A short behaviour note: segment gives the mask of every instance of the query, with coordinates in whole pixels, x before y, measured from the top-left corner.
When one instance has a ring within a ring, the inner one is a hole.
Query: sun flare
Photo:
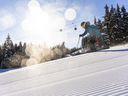
[[[71,21],[75,19],[77,14],[76,13],[75,9],[73,8],[68,8],[65,12],[65,19]]]
[[[24,31],[28,36],[34,36],[34,38],[38,37],[37,38],[41,37],[40,40],[41,41],[47,43],[47,44],[51,42],[52,44],[57,42],[61,40],[58,38],[61,38],[59,30],[60,28],[64,28],[65,26],[66,21],[65,20],[62,16],[56,15],[56,13],[50,13],[50,8],[48,13],[48,9],[47,11],[42,8],[37,0],[31,0],[28,4],[28,11],[26,15],[26,17],[22,23],[23,24],[21,24]]]

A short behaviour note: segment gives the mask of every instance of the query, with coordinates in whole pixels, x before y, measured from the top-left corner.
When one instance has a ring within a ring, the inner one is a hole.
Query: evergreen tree
[[[109,35],[110,39],[111,42],[112,40],[112,35],[110,23],[111,18],[111,14],[110,14],[108,5],[106,5],[105,8],[105,12],[104,21],[104,25],[107,31],[106,33]]]
[[[124,22],[121,15],[122,14],[120,8],[118,4],[117,5],[117,20],[118,28],[117,37],[115,38],[119,39],[116,41],[120,43],[126,39],[124,37],[125,35]]]
[[[115,10],[112,4],[111,7],[110,11],[111,15],[115,12]]]
[[[124,40],[127,40],[128,42],[128,12],[126,12],[126,10],[124,6],[123,5],[121,9],[122,13],[122,25],[123,29],[122,29],[124,32],[123,36],[124,34]]]
[[[114,32],[115,34],[114,29],[114,25],[116,24],[115,15],[115,7],[114,9],[112,4],[111,6],[110,13],[110,20],[109,27],[110,25],[109,33],[111,40],[112,44],[113,43],[115,39],[115,35]]]

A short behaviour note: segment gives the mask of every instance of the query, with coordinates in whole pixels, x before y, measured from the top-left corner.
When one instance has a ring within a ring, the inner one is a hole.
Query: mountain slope
[[[39,64],[28,67],[10,71],[5,73],[1,73],[0,76],[0,96],[97,96],[101,95],[110,96],[108,95],[115,96],[121,96],[119,95],[127,96],[128,94],[128,78],[127,80],[128,74],[128,62],[127,64],[128,58],[128,50],[126,50],[128,47],[126,44],[124,47],[120,46],[114,47],[108,50],[105,50],[97,52],[80,55],[72,57],[65,58],[53,61],[48,62],[43,64]]]

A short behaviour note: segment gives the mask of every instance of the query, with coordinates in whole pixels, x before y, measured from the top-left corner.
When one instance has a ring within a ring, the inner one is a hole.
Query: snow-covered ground
[[[119,46],[113,47],[110,49],[97,52],[80,55],[61,59],[48,62],[43,64],[39,64],[24,68],[14,70],[2,73],[0,73],[0,96],[128,96],[128,45],[123,45],[125,46]]]

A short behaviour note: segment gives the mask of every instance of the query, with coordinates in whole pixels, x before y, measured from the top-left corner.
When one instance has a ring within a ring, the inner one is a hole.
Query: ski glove
[[[79,36],[80,37],[82,37],[81,33]]]

